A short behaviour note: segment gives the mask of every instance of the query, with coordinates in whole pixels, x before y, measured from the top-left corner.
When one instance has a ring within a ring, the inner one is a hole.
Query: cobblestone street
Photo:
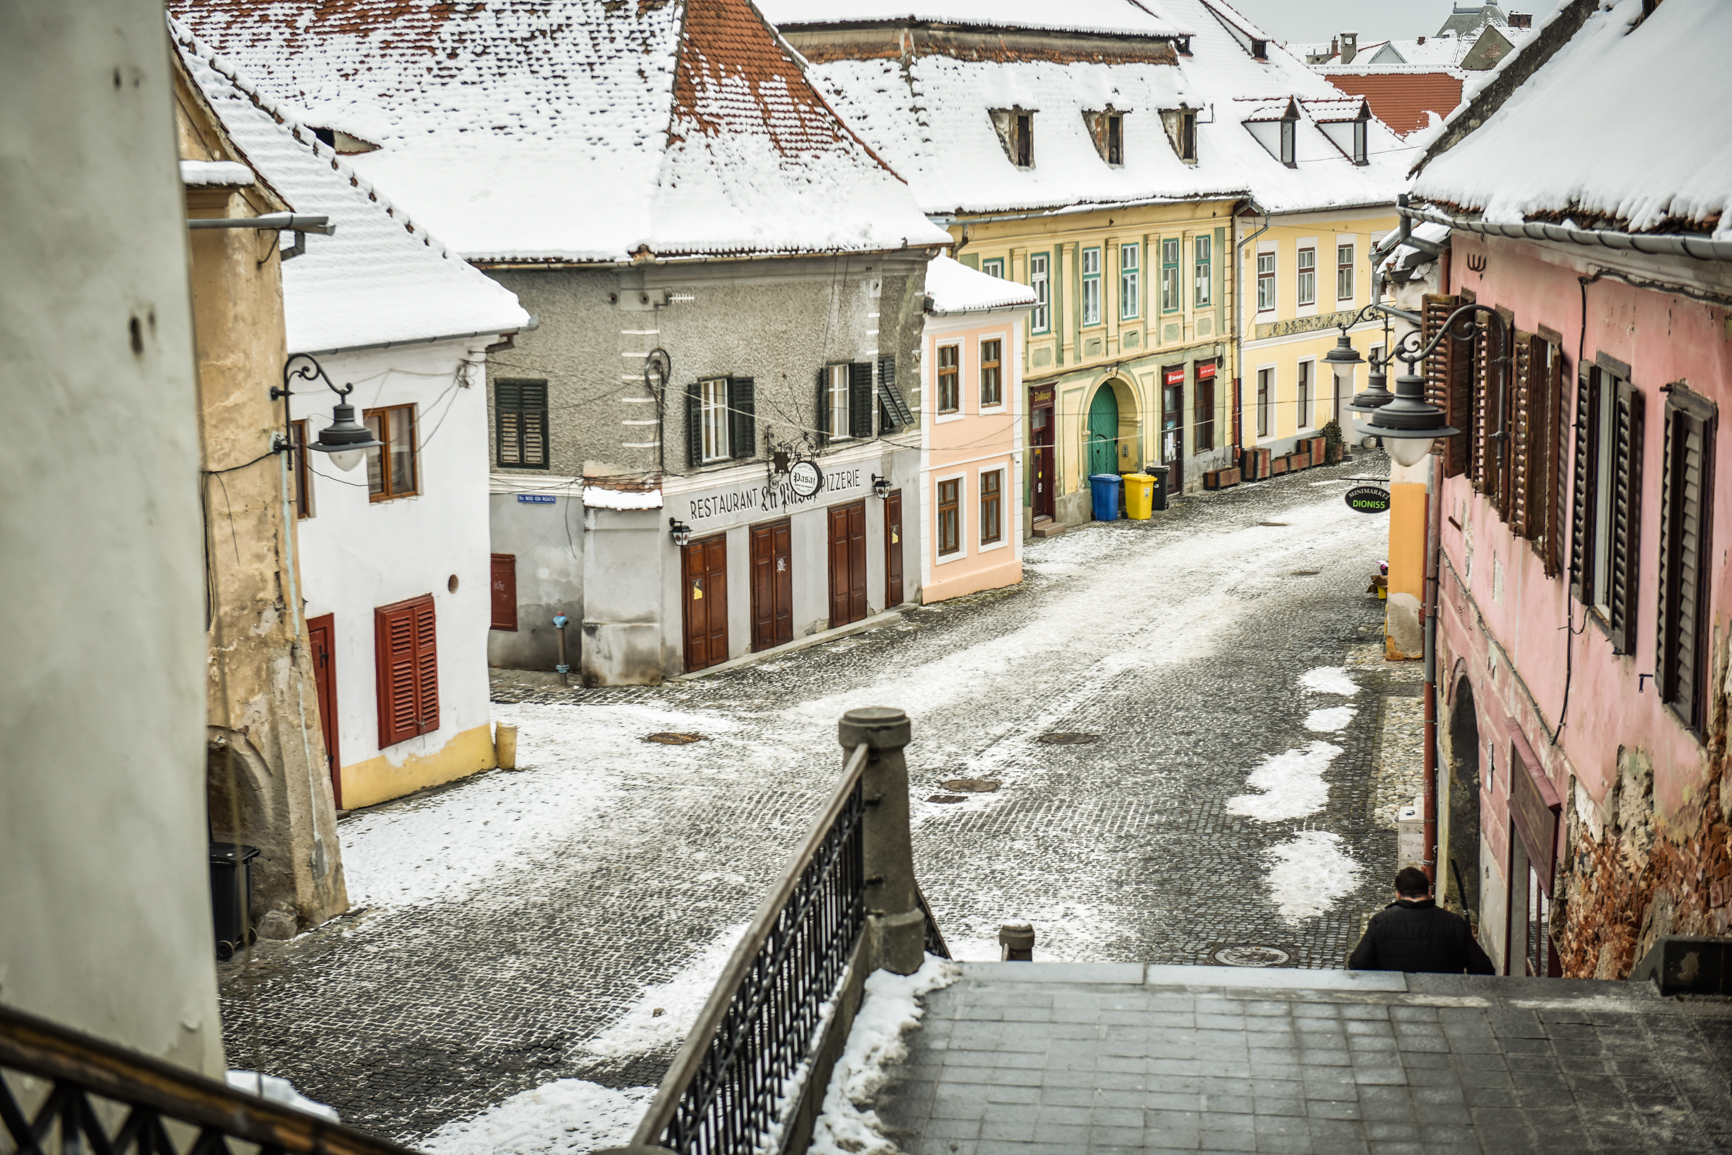
[[[623,1089],[655,1084],[732,944],[840,767],[835,721],[850,706],[891,705],[911,713],[916,867],[939,922],[959,958],[996,958],[996,927],[1017,916],[1035,923],[1038,959],[1208,964],[1230,948],[1274,948],[1299,967],[1340,967],[1370,912],[1383,905],[1396,855],[1392,807],[1413,797],[1410,751],[1383,767],[1385,712],[1406,718],[1417,705],[1417,665],[1380,663],[1381,604],[1365,590],[1381,559],[1387,523],[1346,509],[1343,478],[1383,472],[1383,458],[1365,454],[1352,464],[1184,501],[1151,522],[1094,525],[1027,545],[1023,586],[903,613],[901,622],[706,677],[643,689],[563,690],[553,675],[494,671],[495,719],[520,726],[519,770],[491,773],[347,818],[340,826],[354,912],[286,944],[265,944],[223,969],[229,1064],[283,1075],[363,1128],[415,1143],[524,1089],[572,1076]],[[655,732],[703,735],[687,745],[644,741]],[[943,786],[958,778],[998,785],[982,792]]]

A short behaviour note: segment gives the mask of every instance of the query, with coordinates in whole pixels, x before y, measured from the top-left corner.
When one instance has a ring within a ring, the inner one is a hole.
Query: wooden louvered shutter
[[[1589,503],[1590,483],[1596,464],[1594,460],[1598,439],[1596,430],[1598,410],[1595,400],[1597,369],[1587,368],[1579,372],[1574,417],[1575,441],[1573,457],[1573,481],[1571,507],[1570,583],[1571,594],[1584,605],[1592,603],[1592,544],[1593,518]]]
[[[896,383],[895,355],[884,355],[878,359],[879,379],[879,397],[882,425],[884,430],[905,428],[913,424],[913,417]]]
[[[1535,510],[1540,520],[1539,531],[1533,535],[1533,543],[1542,560],[1545,576],[1554,577],[1560,573],[1562,532],[1561,513],[1566,504],[1561,490],[1568,473],[1561,467],[1566,453],[1564,441],[1566,427],[1562,419],[1564,401],[1562,389],[1563,355],[1561,346],[1546,341],[1541,347],[1546,351],[1542,375],[1534,380],[1542,401],[1536,410],[1538,424],[1536,436],[1543,444],[1544,454],[1543,463],[1535,472]]]
[[[871,362],[856,362],[849,365],[849,435],[858,438],[869,438],[873,436],[872,416],[874,407],[873,398],[873,368]]]
[[[1530,524],[1529,457],[1532,441],[1529,424],[1531,384],[1529,380],[1535,335],[1518,331],[1515,338],[1508,392],[1512,395],[1505,444],[1506,465],[1504,481],[1506,519],[1513,534],[1519,537],[1532,537]]]
[[[688,467],[697,468],[703,465],[703,441],[701,421],[701,383],[694,381],[687,385],[685,393],[686,397],[685,409],[688,456]]]
[[[521,459],[524,466],[545,467],[549,464],[547,428],[548,419],[547,404],[547,384],[541,381],[526,381],[519,384],[520,392],[519,418],[522,428]]]
[[[380,748],[386,747],[437,727],[438,707],[433,603],[431,594],[375,610],[375,648]]]
[[[1662,699],[1693,729],[1701,733],[1704,725],[1704,678],[1707,662],[1707,586],[1716,412],[1712,404],[1678,383],[1670,387],[1665,419],[1660,556],[1661,560],[1656,673]]]
[[[522,462],[521,382],[503,380],[495,382],[494,391],[496,422],[496,459],[500,466],[520,466]]]
[[[1469,460],[1472,393],[1473,345],[1471,341],[1458,341],[1452,333],[1439,342],[1426,364],[1426,395],[1428,402],[1442,410],[1448,424],[1462,431],[1462,435],[1445,439],[1443,457],[1445,476],[1456,476],[1466,471]],[[1429,344],[1451,312],[1462,304],[1458,296],[1425,295],[1423,307],[1423,339]],[[1453,329],[1458,332],[1472,324],[1459,319]]]
[[[731,425],[731,439],[732,457],[749,460],[756,456],[755,421],[755,380],[748,377],[729,378],[729,401]]]
[[[1636,645],[1643,422],[1642,396],[1627,381],[1618,381],[1612,441],[1613,459],[1611,475],[1612,495],[1609,587],[1606,599],[1615,653],[1632,654]]]
[[[831,433],[830,422],[829,382],[830,370],[828,366],[818,370],[816,382],[816,416],[815,425],[818,435],[819,446],[827,444]]]

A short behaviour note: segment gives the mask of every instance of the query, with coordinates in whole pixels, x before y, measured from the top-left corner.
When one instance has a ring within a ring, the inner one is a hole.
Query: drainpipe
[[[1238,316],[1235,331],[1234,424],[1235,452],[1235,465],[1241,464],[1244,438],[1242,405],[1243,385],[1243,343],[1247,312],[1243,290],[1243,254],[1245,246],[1270,228],[1270,214],[1252,198],[1246,198],[1247,206],[1264,217],[1260,228],[1237,242],[1235,268],[1235,306]],[[1238,213],[1234,213],[1234,221],[1237,232]],[[1255,316],[1253,309],[1249,314]]]
[[[1433,454],[1428,470],[1426,513],[1426,561],[1422,609],[1424,684],[1423,829],[1424,869],[1436,893],[1441,849],[1437,844],[1439,782],[1437,728],[1436,641],[1441,512],[1441,485],[1442,459]]]

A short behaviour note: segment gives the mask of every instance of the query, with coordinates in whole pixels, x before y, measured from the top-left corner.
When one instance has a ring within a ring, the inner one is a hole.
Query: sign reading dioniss
[[[1391,496],[1388,490],[1378,486],[1362,485],[1353,487],[1347,491],[1344,498],[1348,507],[1358,512],[1370,514],[1389,512]]]

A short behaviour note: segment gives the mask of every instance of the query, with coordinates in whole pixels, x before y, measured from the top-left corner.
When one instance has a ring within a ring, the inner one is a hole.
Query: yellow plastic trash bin
[[[1130,519],[1139,520],[1148,520],[1152,516],[1155,478],[1151,475],[1142,473],[1124,474],[1126,516]]]

